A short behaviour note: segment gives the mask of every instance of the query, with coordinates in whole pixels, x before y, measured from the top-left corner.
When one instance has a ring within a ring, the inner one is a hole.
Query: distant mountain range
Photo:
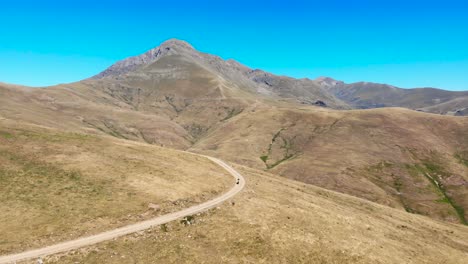
[[[322,78],[322,87],[326,89],[337,97],[345,102],[353,108],[367,109],[371,108],[388,107],[403,107],[420,111],[440,114],[457,115],[466,115],[468,108],[468,91],[459,92],[430,88],[403,89],[390,85],[366,82],[362,82],[347,84],[328,78]]]

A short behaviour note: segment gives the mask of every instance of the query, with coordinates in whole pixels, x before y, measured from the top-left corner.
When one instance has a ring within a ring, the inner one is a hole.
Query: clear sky
[[[320,1],[308,0],[269,1],[239,0],[233,1],[211,0],[186,1],[168,0],[163,1],[123,0],[43,1],[3,0],[0,7],[0,82],[38,86],[77,81],[98,73],[118,60],[145,52],[171,37],[188,41],[199,50],[226,58],[233,58],[253,68],[260,68],[277,74],[312,78],[328,76],[347,82],[366,81],[386,83],[406,88],[429,86],[453,90],[468,90],[468,0],[354,0],[342,1],[334,0]]]

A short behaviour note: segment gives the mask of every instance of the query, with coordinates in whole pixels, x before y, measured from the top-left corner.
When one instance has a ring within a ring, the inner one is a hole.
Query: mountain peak
[[[162,56],[174,54],[178,53],[191,52],[196,50],[187,42],[182,40],[174,39],[169,39],[161,44],[161,45],[150,50],[140,55],[127,58],[123,60],[119,61],[91,79],[101,79],[110,76],[116,76],[128,73],[138,68],[143,65],[147,65],[153,63]]]
[[[173,38],[174,39],[170,39],[164,42],[158,47],[155,49],[160,48],[177,48],[192,49],[192,50],[194,49],[192,45],[186,41]]]
[[[321,76],[323,77],[318,77],[316,80],[322,88],[329,88],[334,87],[341,84],[345,84],[341,81],[339,81],[329,77],[327,77]]]

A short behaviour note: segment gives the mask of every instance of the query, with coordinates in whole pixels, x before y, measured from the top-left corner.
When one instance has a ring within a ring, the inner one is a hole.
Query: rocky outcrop
[[[163,56],[177,53],[177,49],[194,50],[192,46],[188,43],[180,40],[173,39],[165,42],[158,47],[152,49],[141,55],[128,58],[118,62],[92,78],[93,79],[100,79],[111,76],[117,76],[122,75],[135,70],[144,65],[148,65],[154,62],[159,58]]]

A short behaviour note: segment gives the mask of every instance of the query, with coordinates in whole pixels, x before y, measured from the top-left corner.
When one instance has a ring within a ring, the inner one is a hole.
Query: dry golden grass
[[[110,135],[118,138],[134,140],[179,149],[184,149],[190,146],[190,136],[182,126],[170,120],[170,118],[162,112],[157,115],[137,111],[134,107],[125,103],[90,84],[78,83],[41,89],[35,88],[26,88],[0,84],[0,117],[56,128],[66,131],[102,135]],[[105,87],[100,87],[105,90],[106,86],[113,86],[110,84],[100,84]]]
[[[102,137],[59,131],[4,119],[0,123],[0,255],[48,245],[57,242],[95,233],[156,216],[205,201],[228,189],[232,183],[231,177],[214,164],[204,158],[181,152],[140,143],[116,139],[111,137]],[[160,206],[160,211],[149,209],[150,202]]]
[[[347,111],[338,111],[308,107],[298,108],[294,105],[280,104],[262,104],[255,108],[251,108],[215,129],[206,137],[195,144],[190,150],[204,153],[254,168],[263,169],[282,176],[360,197],[386,205],[454,222],[462,222],[462,216],[468,220],[468,167],[455,157],[468,150],[468,118],[442,116],[395,108]],[[438,180],[443,189],[436,188],[429,179],[428,175]],[[455,207],[444,198],[444,194],[451,198]]]
[[[449,263],[465,263],[468,258],[468,227],[433,220],[429,218],[408,213],[363,200],[240,166],[235,166],[247,179],[246,189],[229,203],[201,215],[195,216],[195,225],[187,226],[174,222],[168,225],[166,231],[158,227],[143,233],[128,236],[80,250],[46,258],[46,263],[257,263]]]

